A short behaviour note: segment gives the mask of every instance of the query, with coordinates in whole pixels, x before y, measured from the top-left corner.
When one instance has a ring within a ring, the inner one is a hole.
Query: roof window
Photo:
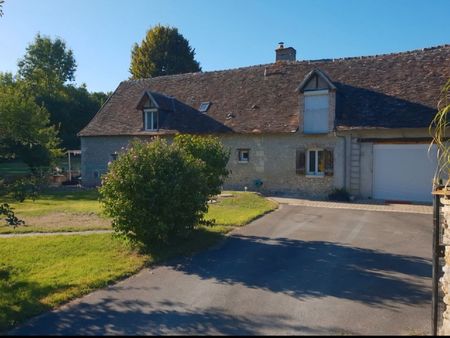
[[[209,102],[201,102],[199,109],[199,111],[203,113],[207,112],[207,111],[209,108],[211,103]]]

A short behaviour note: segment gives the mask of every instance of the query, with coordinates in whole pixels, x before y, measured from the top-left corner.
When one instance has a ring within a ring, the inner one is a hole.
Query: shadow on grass
[[[47,189],[41,192],[37,199],[53,200],[58,201],[97,201],[100,197],[98,190],[94,188],[92,189],[87,189],[79,188],[81,189],[73,188],[69,189],[65,188],[57,188],[53,189]]]
[[[31,317],[50,309],[50,305],[43,304],[40,300],[59,291],[63,291],[69,289],[71,285],[61,285],[43,286],[38,283],[15,279],[15,273],[13,268],[1,264],[0,269],[0,334],[5,331]]]
[[[220,241],[225,238],[224,234],[234,228],[232,227],[215,226],[211,228],[199,228],[194,230],[190,235],[185,238],[178,238],[165,245],[158,246],[154,245],[149,248],[140,247],[139,249],[141,253],[150,255],[153,259],[151,264],[158,263],[182,256],[189,256],[211,247]]]

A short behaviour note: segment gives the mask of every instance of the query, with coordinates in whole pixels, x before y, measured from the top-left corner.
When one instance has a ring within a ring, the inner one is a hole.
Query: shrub
[[[219,194],[225,179],[229,173],[226,167],[230,156],[229,152],[225,150],[221,142],[217,137],[207,136],[199,136],[182,134],[175,136],[174,144],[184,149],[189,154],[195,158],[202,160],[204,163],[204,167],[203,172],[206,177],[210,197],[211,196]]]
[[[17,218],[12,208],[7,203],[4,203],[0,204],[0,216],[5,218],[6,223],[14,228],[15,228],[20,225],[24,225],[25,223],[24,221]]]
[[[207,209],[208,192],[207,179],[204,174],[205,170],[205,165],[203,161],[196,159],[175,143],[169,145],[163,140],[157,140],[147,143],[133,140],[127,152],[120,154],[116,160],[110,164],[108,173],[102,177],[102,185],[100,189],[101,199],[107,213],[112,219],[112,226],[117,233],[128,237],[131,241],[149,245],[166,243],[175,237],[186,236],[203,220],[203,216]]]
[[[339,188],[335,188],[332,193],[331,192],[328,196],[328,199],[332,201],[350,201],[350,194],[343,188],[337,189]]]

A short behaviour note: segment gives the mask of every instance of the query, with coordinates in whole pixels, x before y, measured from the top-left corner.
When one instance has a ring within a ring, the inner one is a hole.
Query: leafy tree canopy
[[[53,40],[49,37],[42,36],[37,34],[34,41],[27,47],[25,57],[18,62],[19,71],[18,72],[21,78],[45,88],[52,88],[60,86],[67,82],[75,80],[76,62],[72,50],[67,48],[65,42],[59,38]]]
[[[99,92],[90,93],[87,89],[85,85],[78,86],[66,85],[56,90],[50,91],[42,91],[36,95],[36,102],[43,105],[50,112],[50,123],[58,126],[59,132],[59,136],[62,141],[62,146],[67,149],[79,149],[79,139],[76,134],[83,129],[89,122],[107,99],[107,94]]]
[[[154,77],[158,76],[178,74],[201,71],[200,65],[194,58],[195,54],[195,50],[191,48],[188,41],[179,33],[177,28],[167,26],[157,25],[149,30],[140,45],[135,44],[132,50],[130,72],[134,79]]]
[[[19,157],[23,161],[32,169],[41,166],[49,166],[54,157],[60,155],[59,142],[56,129],[50,125],[49,115],[46,109],[36,104],[33,97],[29,96],[23,83],[14,81],[13,77],[9,74],[4,75],[0,73],[0,159],[13,159]]]
[[[72,50],[67,48],[65,42],[58,38],[54,39],[37,34],[34,41],[27,47],[25,56],[18,62],[18,79],[14,79],[11,74],[3,74],[3,83],[20,82],[28,94],[34,97],[36,104],[43,107],[49,112],[50,124],[55,125],[59,132],[58,136],[62,141],[61,146],[68,149],[78,149],[80,141],[76,134],[83,129],[107,99],[107,94],[101,93],[89,93],[85,85],[76,86],[67,82],[75,80],[76,62]]]

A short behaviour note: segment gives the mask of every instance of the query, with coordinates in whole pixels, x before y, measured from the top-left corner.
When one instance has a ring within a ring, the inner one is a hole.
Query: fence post
[[[432,280],[433,285],[432,286],[432,335],[436,337],[438,329],[437,327],[438,321],[437,315],[438,317],[439,298],[438,300],[439,290],[439,278],[438,280],[439,272],[440,246],[439,242],[440,232],[440,196],[436,194],[433,199],[433,252]]]

